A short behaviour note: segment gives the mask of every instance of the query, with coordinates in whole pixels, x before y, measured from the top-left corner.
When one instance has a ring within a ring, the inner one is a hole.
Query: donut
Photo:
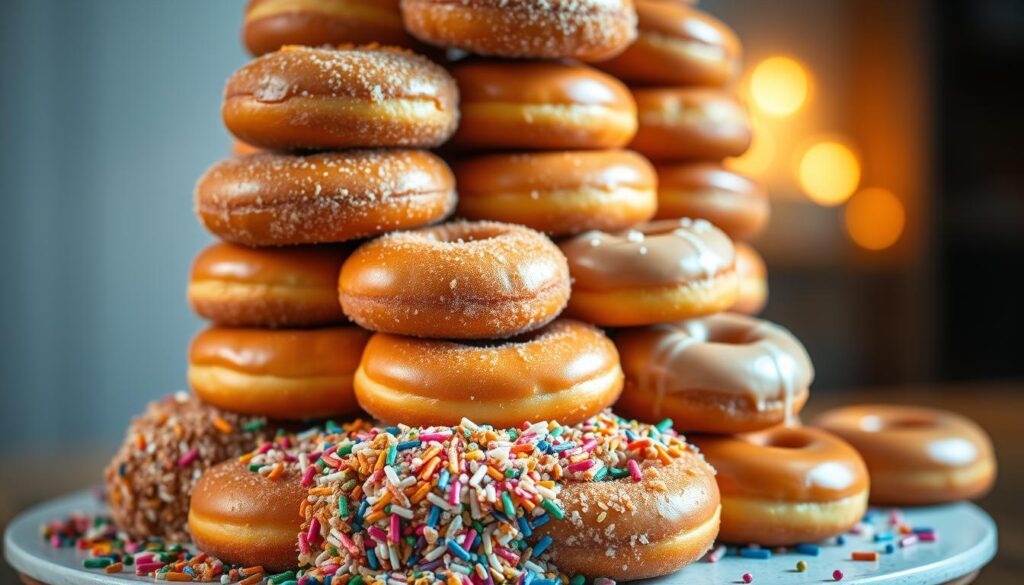
[[[357,327],[347,326],[321,329],[301,330],[275,330],[211,327],[198,334],[192,342],[189,356],[188,379],[193,390],[204,401],[229,411],[291,420],[324,417],[354,413],[357,409],[352,388],[352,378],[370,334]]]
[[[603,70],[629,83],[666,86],[694,85],[719,87],[727,84],[738,74],[741,51],[740,41],[732,30],[722,22],[708,14],[680,3],[655,0],[635,0],[638,22],[638,37],[623,53],[598,65]]]
[[[244,156],[266,152],[265,150],[236,139],[232,141],[231,154],[235,156]]]
[[[454,176],[444,162],[428,152],[413,150],[354,150],[315,154],[305,156],[271,153],[225,159],[211,167],[198,181],[195,192],[195,208],[200,220],[209,231],[224,240],[249,246],[274,246],[338,242],[369,236],[396,229],[418,227],[444,218],[455,208]]]
[[[991,440],[982,428],[968,418],[953,412],[917,406],[874,405],[840,407],[822,414],[813,424],[844,438],[863,456],[871,477],[871,503],[878,505],[932,505],[982,497],[992,488],[996,473],[996,464]]]
[[[219,241],[204,249],[193,262],[188,290],[188,300],[198,315],[220,325],[239,327],[299,327],[337,324],[348,321],[337,300],[337,279],[348,250],[342,247],[328,246],[264,249],[254,249]]]
[[[716,470],[722,505],[720,540],[733,543],[754,543],[766,546],[781,546],[815,542],[846,532],[860,522],[867,508],[869,478],[864,462],[852,447],[839,438],[815,428],[776,427],[755,433],[732,436],[690,436],[690,440],[699,447],[705,458]]]
[[[633,91],[637,103],[639,124],[637,133],[630,147],[653,160],[717,160],[742,154],[750,145],[752,133],[747,111],[736,97],[723,90],[700,88],[640,88]]]
[[[768,297],[767,269],[764,261],[758,252],[749,245],[742,243],[736,243],[736,270],[739,280],[739,295],[737,301],[729,310],[733,312],[749,315],[756,315],[762,312],[767,303]]]
[[[804,348],[792,334],[780,326],[748,316],[724,313],[703,318],[620,331],[615,337],[626,378],[624,392],[615,409],[625,415],[648,421],[670,417],[681,430],[717,433],[732,433],[758,430],[792,420],[806,401],[814,373],[812,364]]]
[[[601,150],[597,151],[570,151],[488,155],[467,159],[457,164],[454,169],[460,196],[455,214],[469,219],[492,220],[525,225],[555,237],[575,234],[588,230],[618,231],[651,219],[657,208],[657,180],[653,167],[645,158],[635,152],[623,150]]]
[[[450,144],[461,149],[495,148],[500,149],[566,149],[619,148],[627,145],[636,133],[637,125],[636,103],[629,89],[617,79],[587,66],[558,62],[514,62],[493,61],[470,61],[453,66],[451,72],[459,86],[461,122]]]
[[[752,179],[726,169],[718,163],[702,162],[685,163],[664,163],[656,166],[658,181],[658,204],[657,219],[671,219],[686,217],[706,219],[724,232],[733,240],[747,241],[757,237],[767,225],[771,213],[768,195],[763,185]]]
[[[565,307],[570,291],[569,274],[565,258],[547,237],[526,227],[494,222],[454,222],[438,226],[388,234],[361,246],[345,261],[339,280],[339,296],[344,312],[360,326],[374,331],[421,337],[464,339],[506,338],[536,329],[553,320]]]
[[[359,147],[405,147],[428,148],[439,146],[451,136],[458,124],[458,92],[455,82],[443,68],[423,57],[405,50],[370,46],[334,49],[291,46],[255,59],[234,73],[227,81],[222,110],[223,120],[229,131],[241,140],[257,147],[273,149],[335,149]]]
[[[301,45],[312,46],[381,43],[387,45],[410,46],[414,43],[403,29],[398,0],[250,0],[245,11],[242,35],[244,44],[251,54],[258,56],[275,51],[287,45]]]
[[[620,53],[636,38],[636,14],[632,0],[501,0],[401,0],[401,8],[405,27],[414,37],[428,44],[459,49],[482,55],[518,58],[571,58],[586,62],[602,61]]]
[[[554,420],[564,424],[574,424],[592,416],[613,404],[622,390],[622,373],[614,344],[596,327],[576,321],[560,319],[539,330],[507,340],[489,344],[426,339],[378,333],[370,339],[355,377],[356,398],[362,408],[380,420],[414,425],[457,424],[463,417],[500,428],[515,427],[532,420]]]
[[[685,219],[663,220],[639,225],[632,229],[613,233],[589,231],[561,242],[559,246],[567,258],[574,288],[565,314],[598,325],[611,327],[644,325],[694,317],[725,310],[735,302],[738,292],[738,281],[734,266],[733,245],[723,233],[706,221]]]

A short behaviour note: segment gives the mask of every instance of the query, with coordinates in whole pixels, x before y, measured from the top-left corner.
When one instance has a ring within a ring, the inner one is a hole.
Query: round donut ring
[[[763,259],[755,249],[745,243],[736,243],[736,271],[739,278],[739,293],[738,300],[729,310],[733,312],[754,316],[760,314],[764,309],[768,300],[767,268]]]
[[[718,163],[697,162],[693,163],[665,163],[656,165],[658,180],[658,208],[656,219],[672,219],[686,217],[706,219],[724,232],[735,241],[748,241],[758,236],[768,224],[770,213],[770,204],[767,192],[762,184],[748,177],[728,170]]]
[[[250,0],[246,8],[243,26],[243,42],[250,53],[257,56],[276,51],[287,45],[315,46],[378,43],[411,48],[415,43],[404,30],[398,0]]]
[[[741,155],[750,145],[752,134],[748,112],[735,96],[722,90],[699,88],[643,88],[633,90],[637,102],[639,123],[638,131],[630,147],[651,159],[660,161],[699,160],[717,160]]]

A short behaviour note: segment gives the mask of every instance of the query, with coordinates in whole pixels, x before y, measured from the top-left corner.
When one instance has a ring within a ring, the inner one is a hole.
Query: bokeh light
[[[807,100],[810,82],[808,73],[804,66],[791,58],[782,56],[774,56],[764,60],[755,67],[750,78],[750,93],[752,100],[756,106],[767,113],[777,116],[787,116],[797,111]]]
[[[802,189],[811,200],[820,205],[827,206],[836,206],[847,200],[857,188],[860,180],[861,172],[860,162],[857,156],[849,146],[837,140],[825,140],[813,144],[800,155],[798,170],[798,180]]]
[[[726,161],[725,166],[730,169],[757,178],[764,178],[765,173],[770,169],[774,156],[776,147],[771,129],[760,120],[756,115],[751,115],[752,138],[751,145],[743,155]]]
[[[880,188],[865,188],[851,197],[844,210],[844,217],[846,229],[851,239],[862,248],[875,251],[883,250],[890,247],[898,241],[904,231],[905,223],[905,209],[900,199],[890,191]]]

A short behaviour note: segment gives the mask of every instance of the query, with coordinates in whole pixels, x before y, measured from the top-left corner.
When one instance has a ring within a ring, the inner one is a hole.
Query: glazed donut
[[[739,295],[737,301],[729,310],[733,312],[749,315],[756,315],[762,312],[767,303],[768,297],[767,269],[764,261],[758,252],[749,245],[742,243],[736,243],[736,270],[739,280]]]
[[[273,246],[338,242],[364,237],[396,229],[416,227],[443,219],[454,209],[456,197],[453,174],[442,160],[426,151],[406,150],[356,150],[303,156],[271,153],[226,159],[214,165],[199,179],[195,192],[196,213],[206,228],[219,238],[249,246]]]
[[[205,249],[194,259],[188,290],[188,300],[197,314],[219,325],[239,327],[299,327],[338,324],[348,321],[337,300],[337,278],[349,250],[342,247],[326,246],[274,249],[253,249],[219,241]]]
[[[209,328],[197,335],[191,344],[188,377],[192,389],[204,401],[229,411],[293,420],[349,414],[357,411],[352,385],[352,378],[370,333],[356,326],[306,330],[280,330]]]
[[[770,216],[770,206],[767,192],[759,182],[740,174],[728,170],[717,163],[698,162],[694,163],[664,163],[656,166],[658,179],[658,204],[657,219],[671,219],[686,217],[706,219],[727,234],[731,239],[743,241],[753,239],[761,233],[767,224]]]
[[[458,122],[458,92],[455,82],[443,68],[423,57],[405,50],[371,46],[335,49],[290,46],[255,59],[234,73],[226,84],[222,114],[227,129],[238,138],[254,146],[273,149],[335,149],[359,147],[435,147],[445,142],[454,132]]]
[[[590,229],[617,231],[651,219],[657,208],[657,180],[653,167],[645,158],[631,151],[608,150],[488,155],[465,160],[454,167],[455,175],[460,194],[456,214],[465,218],[501,221],[525,225],[555,237],[576,234]]]
[[[407,30],[415,37],[428,44],[461,49],[475,54],[517,58],[571,58],[587,62],[600,61],[621,53],[636,37],[636,14],[631,0],[500,0],[401,0],[402,17]]]
[[[717,160],[742,154],[749,147],[752,135],[749,117],[743,105],[731,94],[720,90],[699,88],[644,88],[633,90],[637,102],[639,125],[637,133],[630,147],[653,160]]]
[[[453,67],[451,71],[459,86],[461,121],[451,144],[460,148],[545,149],[619,148],[627,145],[636,133],[637,125],[636,105],[630,90],[615,78],[586,66],[555,62],[470,61]]]
[[[984,430],[972,421],[956,413],[923,407],[887,405],[864,405],[838,408],[821,415],[814,424],[847,440],[865,459],[871,478],[871,503],[878,505],[930,505],[983,497],[991,488],[996,474],[996,463],[991,442]]]
[[[524,227],[494,222],[455,222],[414,231],[392,233],[362,245],[344,262],[339,281],[340,302],[346,314],[362,327],[376,331],[421,337],[464,339],[504,338],[536,329],[553,320],[565,307],[570,291],[569,274],[565,259],[554,244],[544,235]]]
[[[869,487],[869,478],[864,462],[855,450],[841,439],[817,429],[776,427],[768,430],[746,435],[689,437],[717,472],[716,477],[722,500],[720,540],[734,543],[754,543],[766,546],[781,546],[820,541],[847,531],[860,522],[866,511]]]
[[[646,223],[629,230],[612,234],[591,230],[559,244],[568,261],[574,288],[565,314],[597,325],[610,327],[644,325],[699,316],[725,310],[736,301],[739,283],[734,268],[734,250],[731,242],[723,233],[704,220],[665,220]]]
[[[626,379],[624,392],[616,408],[625,415],[648,421],[671,418],[681,430],[718,433],[732,433],[759,430],[791,420],[807,400],[814,373],[812,364],[804,348],[794,336],[780,326],[747,316],[724,313],[698,319],[621,331],[615,337]]]
[[[414,425],[457,424],[463,417],[499,428],[517,427],[525,421],[554,420],[564,424],[574,424],[592,416],[614,403],[622,389],[622,373],[615,347],[600,330],[581,322],[563,319],[555,321],[542,329],[509,340],[488,344],[422,339],[378,333],[370,339],[355,377],[356,398],[362,408],[380,420]]]
[[[300,45],[313,46],[378,43],[408,47],[414,43],[403,29],[398,0],[250,0],[245,11],[242,35],[245,46],[252,54],[257,56],[276,51],[287,45]]]
[[[251,145],[240,140],[234,139],[232,142],[231,154],[235,156],[244,156],[266,152],[265,150]]]

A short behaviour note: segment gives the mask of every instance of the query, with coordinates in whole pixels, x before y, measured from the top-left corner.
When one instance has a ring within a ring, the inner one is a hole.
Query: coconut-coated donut
[[[767,192],[762,184],[753,179],[726,169],[721,164],[709,162],[663,163],[656,166],[658,178],[658,204],[657,219],[671,219],[685,217],[706,219],[727,234],[731,239],[743,241],[753,239],[761,233],[767,224],[770,216],[770,206]]]
[[[272,330],[211,327],[201,332],[193,339],[189,354],[188,380],[193,390],[204,401],[229,411],[292,420],[326,417],[353,413],[358,410],[352,388],[352,380],[370,333],[354,326],[298,330]]]
[[[584,65],[556,62],[526,62],[482,60],[457,64],[450,70],[459,85],[461,122],[450,144],[459,148],[540,149],[618,148],[627,145],[636,133],[637,125],[636,104],[630,91],[623,83],[611,76]]]
[[[258,56],[275,51],[286,45],[298,45],[315,46],[377,43],[407,47],[415,43],[403,29],[398,0],[250,0],[245,11],[242,35],[245,46],[253,54]]]
[[[733,312],[749,315],[756,315],[762,312],[768,301],[767,269],[764,260],[754,248],[738,241],[735,245],[736,253],[736,270],[739,280],[739,295],[737,301],[729,310]]]
[[[205,249],[193,261],[187,298],[197,314],[217,324],[236,327],[297,327],[330,325],[348,321],[337,300],[337,278],[349,250],[343,247],[329,246],[254,249],[219,241]]]
[[[689,436],[690,440],[700,448],[705,458],[717,471],[716,477],[722,500],[720,540],[734,543],[754,543],[767,546],[781,546],[820,541],[847,531],[861,520],[866,510],[869,487],[869,478],[864,462],[855,450],[841,439],[818,429],[780,426],[762,432],[729,436]]]
[[[377,234],[391,230],[417,227],[443,219],[454,209],[456,199],[453,173],[442,160],[429,152],[416,150],[354,150],[305,155],[270,153],[225,159],[211,167],[198,181],[195,192],[195,207],[200,220],[209,231],[222,239],[249,246],[274,246],[339,242]]]
[[[458,120],[458,91],[454,80],[443,68],[423,57],[405,50],[372,46],[334,49],[289,46],[253,60],[234,73],[226,84],[222,114],[226,126],[236,137],[254,146],[275,149],[335,149],[361,147],[435,147],[445,142],[455,130]]]
[[[595,415],[615,402],[622,388],[622,374],[614,345],[598,328],[577,321],[562,319],[534,332],[492,343],[471,343],[417,338],[377,333],[368,343],[355,378],[356,398],[363,409],[382,421],[416,426],[457,424],[464,416],[479,424],[490,424],[499,428],[517,427],[526,421],[553,420],[563,424],[574,424]]]
[[[339,294],[343,310],[353,321],[370,330],[421,337],[468,339],[504,338],[536,329],[553,320],[564,309],[570,293],[569,273],[564,256],[546,236],[526,227],[494,222],[454,222],[413,231],[392,233],[362,245],[344,263],[339,281]]]
[[[618,231],[651,219],[657,208],[657,180],[653,167],[645,158],[635,152],[623,150],[601,150],[597,151],[570,151],[488,155],[462,160],[454,169],[460,194],[456,214],[469,219],[493,220],[525,225],[555,237],[576,234],[590,229]]]
[[[639,125],[637,133],[630,147],[653,160],[717,160],[742,154],[750,145],[752,133],[747,111],[737,98],[727,91],[703,88],[638,88],[633,91],[637,102]]]
[[[648,422],[670,417],[681,431],[730,433],[760,430],[792,419],[806,401],[813,378],[813,366],[804,348],[792,334],[778,325],[743,315],[723,313],[703,318],[620,331],[615,338],[626,377],[626,386],[616,409],[629,416]]]
[[[483,0],[401,0],[401,8],[406,29],[415,37],[428,44],[459,49],[482,55],[518,58],[571,58],[587,62],[607,59],[623,51],[636,37],[636,14],[632,0]]]
[[[612,59],[599,64],[600,68],[629,83],[665,86],[695,85],[704,86],[721,86],[727,84],[738,73],[741,50],[739,39],[729,27],[710,15],[679,3],[654,0],[635,0],[638,17],[638,37],[624,52]]]
[[[865,459],[871,478],[871,503],[879,505],[931,505],[982,497],[992,488],[996,474],[996,464],[991,440],[982,428],[969,419],[957,413],[924,407],[888,405],[859,405],[835,409],[822,414],[813,424],[846,439]]]
[[[739,283],[734,268],[734,250],[731,241],[719,230],[706,221],[683,219],[650,222],[625,231],[613,233],[588,231],[561,242],[559,246],[568,259],[573,288],[566,315],[602,326],[626,326],[645,325],[700,316],[725,310],[736,301]]]

